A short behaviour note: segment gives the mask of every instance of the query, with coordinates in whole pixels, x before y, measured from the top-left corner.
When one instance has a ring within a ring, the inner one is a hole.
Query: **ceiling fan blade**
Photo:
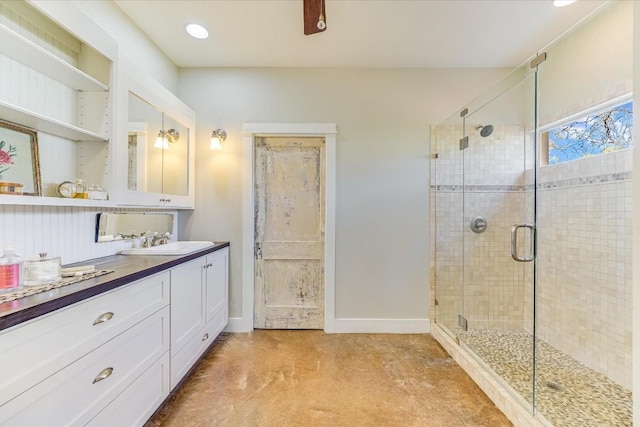
[[[326,21],[325,0],[303,0],[304,32],[305,35],[309,35],[325,31],[326,29]],[[317,26],[321,16],[322,16],[325,25]]]

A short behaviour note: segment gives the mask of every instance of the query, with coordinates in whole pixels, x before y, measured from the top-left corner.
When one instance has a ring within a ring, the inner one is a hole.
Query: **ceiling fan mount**
[[[304,31],[305,36],[322,32],[326,30],[326,19],[325,0],[303,0]]]

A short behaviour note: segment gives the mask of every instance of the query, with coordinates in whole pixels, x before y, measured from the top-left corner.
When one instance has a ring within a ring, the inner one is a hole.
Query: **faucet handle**
[[[153,246],[167,244],[170,234],[169,232],[165,232],[164,234],[158,236],[156,232],[155,234],[157,235],[153,237],[152,244]]]
[[[148,248],[152,246],[154,241],[155,237],[158,234],[155,232],[148,231],[143,233],[142,234],[142,247],[144,248]]]

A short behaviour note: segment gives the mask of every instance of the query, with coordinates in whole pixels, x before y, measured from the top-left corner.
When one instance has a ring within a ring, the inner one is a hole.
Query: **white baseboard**
[[[401,334],[409,334],[430,333],[430,321],[428,318],[424,319],[373,319],[351,318],[338,318],[334,320],[333,330],[326,330],[331,333],[378,333]]]
[[[244,318],[238,317],[228,318],[228,323],[222,332],[239,333],[253,332],[253,325],[249,325]]]
[[[430,333],[430,321],[428,318],[424,319],[372,319],[350,318],[334,319],[332,328],[325,328],[326,333],[378,333],[401,334],[411,334]],[[230,318],[224,332],[237,333],[253,332],[253,327],[244,318],[237,317]]]

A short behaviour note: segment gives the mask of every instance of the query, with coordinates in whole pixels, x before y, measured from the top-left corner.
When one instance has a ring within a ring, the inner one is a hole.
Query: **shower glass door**
[[[468,108],[468,112],[463,118],[464,138],[460,141],[463,159],[462,232],[462,254],[463,310],[458,327],[460,341],[513,388],[513,393],[524,399],[533,409],[534,395],[534,246],[535,220],[535,143],[536,127],[535,104],[536,82],[535,70],[527,66],[517,70],[507,77],[495,91]]]

